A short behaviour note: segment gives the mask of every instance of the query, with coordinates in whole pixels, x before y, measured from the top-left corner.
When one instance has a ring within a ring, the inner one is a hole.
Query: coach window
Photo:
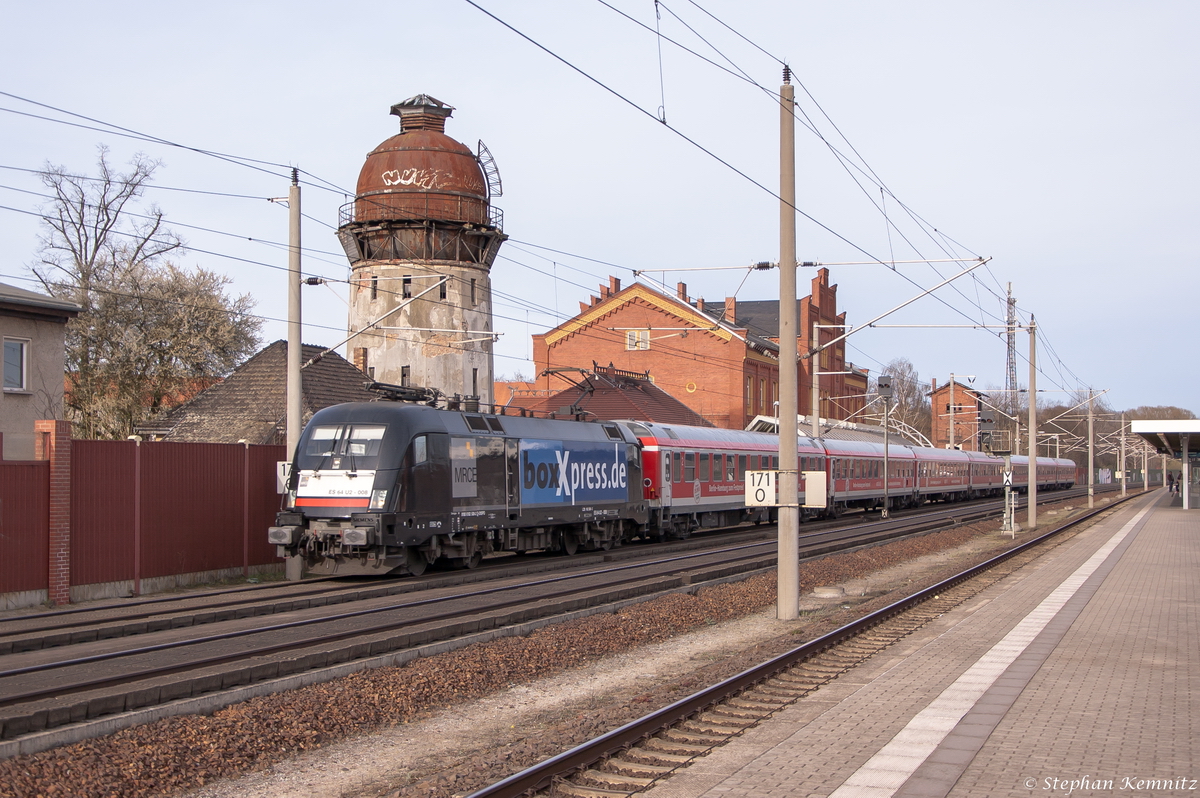
[[[773,456],[771,459],[771,470],[778,470],[779,466],[779,460],[778,456]]]
[[[726,482],[733,482],[737,480],[736,459],[735,455],[731,454],[726,456],[725,460],[726,464]]]
[[[699,481],[704,482],[708,482],[710,479],[710,455],[707,453],[703,453],[699,455]]]
[[[664,471],[665,477],[664,482],[668,484],[672,482],[671,455],[669,452],[665,453],[663,458],[664,462]]]
[[[739,481],[744,481],[745,477],[745,473],[747,470],[747,455],[741,453],[738,457],[737,470],[738,468],[737,476]]]
[[[678,482],[682,481],[683,473],[681,462],[682,456],[680,452],[674,452],[672,456],[674,461],[674,465],[673,472],[675,481]]]
[[[684,482],[693,482],[695,479],[695,462],[696,454],[693,452],[684,453]]]

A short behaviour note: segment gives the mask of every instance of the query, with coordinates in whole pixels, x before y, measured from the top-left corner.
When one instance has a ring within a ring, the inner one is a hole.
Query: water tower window
[[[478,368],[472,368],[472,396],[478,396]]]
[[[443,299],[443,300],[447,298],[447,287],[448,279],[442,279],[439,284],[439,299]]]
[[[470,302],[473,307],[477,303],[476,294],[476,279],[470,279]]]
[[[407,365],[401,367],[401,386],[407,387],[410,386],[411,374],[411,367]]]
[[[371,276],[371,300],[376,300],[378,297],[378,276]]]
[[[412,298],[412,277],[406,274],[402,279],[402,298]]]

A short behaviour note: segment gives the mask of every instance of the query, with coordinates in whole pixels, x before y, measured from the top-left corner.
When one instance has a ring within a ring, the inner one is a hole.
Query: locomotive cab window
[[[376,469],[386,425],[345,424],[341,425],[323,425],[313,428],[304,449],[303,456],[309,462],[302,462],[301,467],[352,471],[360,469],[367,470]]]

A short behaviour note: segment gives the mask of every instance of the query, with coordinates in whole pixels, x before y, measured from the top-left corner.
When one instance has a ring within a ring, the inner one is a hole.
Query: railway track
[[[275,681],[288,688],[286,677],[364,659],[359,668],[407,661],[419,646],[630,601],[771,568],[775,562],[775,536],[770,539],[746,542],[626,562],[601,562],[640,554],[633,548],[575,562],[560,558],[540,562],[576,567],[531,581],[527,577],[495,576],[483,586],[472,580],[485,577],[477,571],[448,575],[444,581],[409,579],[351,585],[323,579],[315,584],[282,586],[276,591],[257,590],[213,591],[186,608],[187,600],[156,599],[103,611],[118,615],[98,623],[97,615],[74,611],[28,615],[0,625],[0,739],[20,741],[16,746],[0,744],[0,757],[36,750],[65,741],[63,736],[45,736],[46,730],[178,701],[179,712],[199,711],[185,700],[237,687]],[[963,504],[893,520],[823,529],[811,524],[802,528],[802,557],[809,557],[971,521],[995,512],[995,508]],[[78,740],[89,735],[78,725]],[[234,694],[224,704],[245,699]]]
[[[1036,549],[1060,534],[1131,498],[1134,494],[1083,515],[1006,552],[729,679],[471,794],[468,798],[511,798],[541,794],[579,798],[622,798],[640,792],[801,699],[999,581],[1037,555]]]

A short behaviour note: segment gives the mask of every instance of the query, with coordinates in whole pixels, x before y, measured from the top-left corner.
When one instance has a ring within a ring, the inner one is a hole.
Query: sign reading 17
[[[745,476],[745,505],[750,506],[776,506],[778,502],[776,497],[777,471],[746,471]]]

